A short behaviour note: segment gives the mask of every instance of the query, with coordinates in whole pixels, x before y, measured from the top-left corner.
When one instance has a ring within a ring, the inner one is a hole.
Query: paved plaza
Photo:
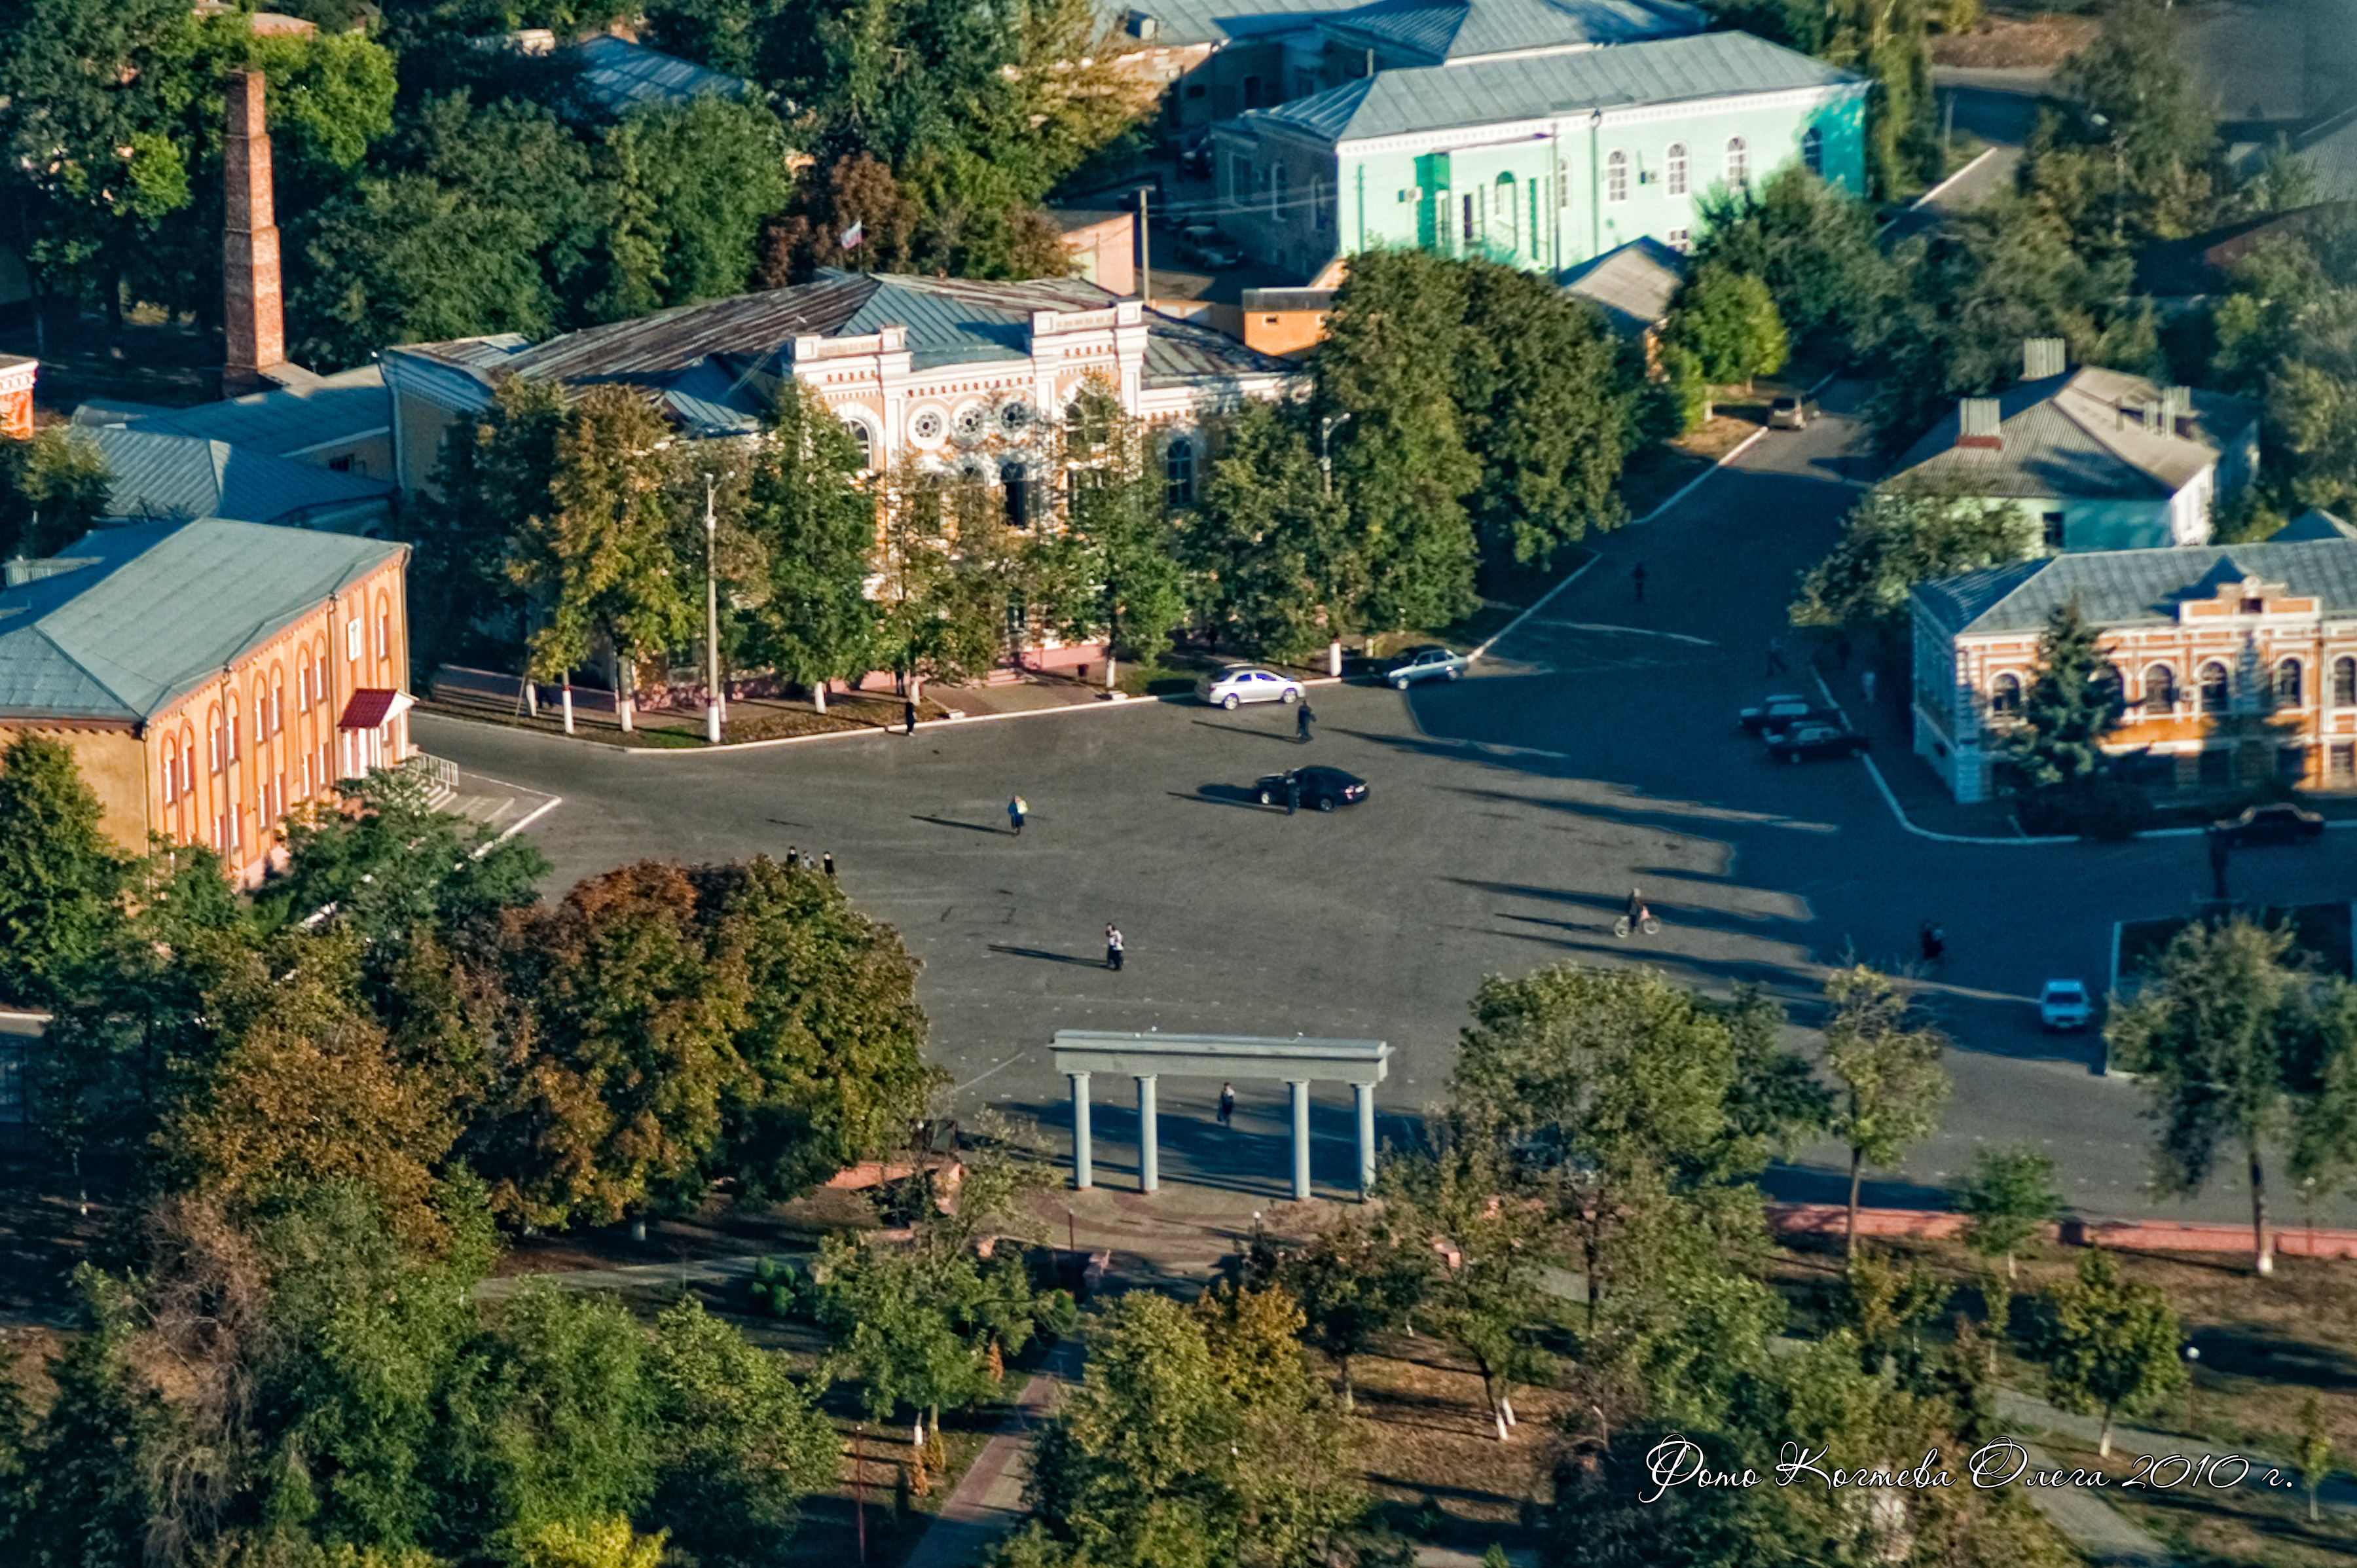
[[[1943,1133],[1873,1187],[1882,1201],[1925,1201],[1966,1165],[1975,1140],[2029,1140],[2058,1157],[2069,1197],[2090,1216],[2144,1214],[2147,1132],[2134,1085],[2097,1075],[2098,1041],[2039,1033],[2031,998],[2050,975],[2106,983],[2113,919],[2187,912],[2209,876],[2201,842],[2172,837],[2121,845],[1951,844],[1908,832],[1858,763],[1781,767],[1734,727],[1734,711],[1774,686],[1767,665],[1796,571],[1824,550],[1866,472],[1853,424],[1838,418],[1765,438],[1657,521],[1606,536],[1580,575],[1453,686],[1315,688],[1316,740],[1295,744],[1292,709],[1220,711],[1161,701],[736,752],[632,754],[420,714],[416,739],[473,773],[565,799],[531,831],[555,865],[549,889],[628,860],[831,851],[856,903],[899,928],[925,967],[919,993],[961,1098],[1070,1125],[1046,1044],[1058,1028],[1385,1038],[1396,1048],[1379,1100],[1386,1138],[1444,1091],[1467,1002],[1483,974],[1558,961],[1652,962],[1713,989],[1760,984],[1808,1023],[1823,969],[1851,956],[1888,966],[1911,958],[1922,919],[1945,928],[1949,957],[1923,994],[1958,1042]],[[1240,1081],[1236,1128],[1213,1125],[1216,1080],[1160,1084],[1161,1179],[1281,1197],[1288,1187],[1285,1087]],[[2357,881],[2357,832],[2330,832],[2319,845],[2239,857],[2236,895],[2279,904],[2346,897]],[[1371,800],[1329,815],[1259,808],[1244,789],[1260,775],[1311,760],[1346,768],[1372,782]],[[1350,1092],[1329,1086],[1314,1105],[1318,1190],[1341,1197],[1354,1177]],[[1097,1181],[1134,1185],[1134,1107],[1125,1083],[1096,1086]],[[1773,1178],[1781,1196],[1830,1198],[1843,1188],[1838,1152],[1823,1147]],[[2224,1175],[2201,1200],[2157,1208],[2183,1218],[2244,1218],[2244,1189]],[[1658,938],[1616,940],[1609,927],[1634,885],[1664,921]],[[1020,839],[1006,832],[1004,803],[1019,790],[1033,811]],[[1125,971],[1102,966],[1106,922],[1127,938]],[[1883,749],[1885,769],[1920,766]]]

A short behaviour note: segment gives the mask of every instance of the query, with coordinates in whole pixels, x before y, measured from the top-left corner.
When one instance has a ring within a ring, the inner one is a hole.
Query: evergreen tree
[[[2046,1358],[2048,1396],[2064,1409],[2100,1412],[2099,1456],[2110,1455],[2115,1416],[2119,1412],[2152,1407],[2181,1387],[2187,1375],[2179,1352],[2183,1336],[2179,1319],[2158,1287],[2125,1282],[2108,1251],[2094,1247],[2082,1254],[2075,1281],[2050,1293],[2053,1319]]]
[[[119,921],[116,902],[125,872],[124,858],[102,832],[103,807],[81,776],[72,750],[61,741],[25,733],[0,750],[0,995],[24,1005],[62,1001],[85,968],[100,957]]]
[[[2035,678],[2021,697],[2018,714],[2005,740],[2006,756],[2020,772],[2027,790],[2068,789],[2100,776],[2110,765],[2101,742],[2114,730],[2124,709],[2124,698],[2100,647],[2100,630],[2087,623],[2075,598],[2053,611],[2039,642]]]

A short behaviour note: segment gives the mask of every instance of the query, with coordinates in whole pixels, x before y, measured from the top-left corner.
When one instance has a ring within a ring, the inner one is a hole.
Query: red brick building
[[[0,353],[0,438],[29,439],[34,434],[34,390],[38,360]]]
[[[2151,782],[2185,790],[2226,790],[2270,775],[2306,789],[2357,790],[2357,540],[2337,537],[2299,542],[2065,553],[1920,585],[1912,596],[1914,746],[1964,802],[1989,797],[2002,735],[2035,675],[2038,641],[2054,610],[2075,599],[2088,620],[2102,629],[2101,644],[2127,706],[2107,750],[2148,757]]]

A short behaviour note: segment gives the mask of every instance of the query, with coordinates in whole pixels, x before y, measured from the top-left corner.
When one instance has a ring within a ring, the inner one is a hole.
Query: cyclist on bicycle
[[[1641,898],[1641,891],[1633,886],[1626,907],[1626,917],[1632,926],[1641,924],[1649,912]]]

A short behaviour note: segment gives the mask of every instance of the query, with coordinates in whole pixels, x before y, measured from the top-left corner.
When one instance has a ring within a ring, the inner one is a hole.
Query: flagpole
[[[1145,307],[1151,309],[1150,216],[1149,212],[1150,187],[1142,185],[1138,189],[1138,229],[1142,277],[1139,297]]]

